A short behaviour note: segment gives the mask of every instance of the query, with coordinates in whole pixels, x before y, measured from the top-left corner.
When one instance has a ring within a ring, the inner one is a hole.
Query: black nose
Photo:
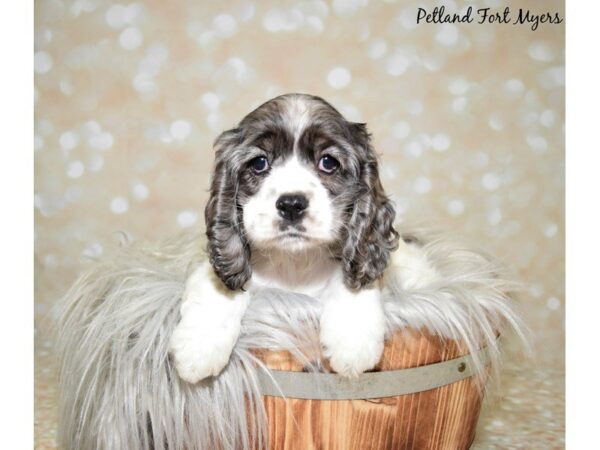
[[[276,202],[276,207],[278,210],[280,216],[286,220],[293,222],[302,218],[308,205],[308,200],[304,194],[283,194]]]

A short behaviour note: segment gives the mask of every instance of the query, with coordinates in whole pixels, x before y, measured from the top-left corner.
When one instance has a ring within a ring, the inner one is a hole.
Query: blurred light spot
[[[424,194],[430,191],[432,187],[432,184],[430,179],[426,177],[422,176],[419,176],[415,181],[413,187],[415,191],[416,192],[420,194]]]
[[[180,141],[187,139],[191,132],[192,127],[190,121],[179,119],[171,123],[169,130],[170,133],[173,138]]]
[[[382,58],[386,54],[387,50],[387,42],[383,39],[380,38],[373,41],[369,46],[367,53],[370,58],[376,60]]]
[[[83,127],[85,132],[89,135],[100,133],[102,130],[101,125],[96,121],[92,120],[87,122],[86,122]]]
[[[531,286],[529,290],[529,291],[532,296],[536,298],[540,298],[543,294],[544,290],[542,285],[537,283],[536,283],[532,285]]]
[[[497,225],[501,222],[502,218],[502,213],[500,209],[498,208],[493,208],[488,214],[488,221],[491,226]]]
[[[80,161],[75,161],[70,163],[69,164],[67,170],[67,176],[70,178],[78,178],[82,176],[84,172],[85,169],[83,163]]]
[[[82,256],[89,258],[96,258],[102,255],[103,251],[103,246],[99,243],[92,243],[88,245],[87,245],[82,252]]]
[[[502,117],[499,113],[492,113],[489,118],[488,123],[488,124],[493,130],[500,131],[504,129],[505,127],[504,119]]]
[[[304,21],[304,17],[301,11],[297,9],[294,9],[288,12],[279,10],[269,10],[264,16],[262,22],[264,28],[270,32],[293,31],[297,29]]]
[[[448,213],[452,216],[457,216],[461,215],[464,211],[465,210],[465,206],[463,201],[459,199],[451,199],[447,204],[447,209]]]
[[[141,93],[149,93],[154,91],[157,89],[157,85],[155,81],[153,76],[147,73],[138,73],[134,78],[132,83],[135,90]]]
[[[484,188],[488,190],[497,190],[500,186],[500,180],[497,174],[490,172],[484,174],[481,181]]]
[[[477,152],[474,159],[477,168],[481,168],[486,167],[489,163],[489,156],[484,152]]]
[[[244,22],[246,21],[250,21],[254,17],[255,11],[255,5],[250,2],[246,2],[241,5],[238,6],[238,16],[240,20]]]
[[[558,226],[554,223],[549,223],[544,226],[543,234],[548,238],[554,237],[557,234],[558,230]]]
[[[560,307],[561,303],[559,299],[557,297],[551,296],[553,297],[548,298],[546,304],[548,308],[552,310],[556,310]]]
[[[469,91],[470,87],[470,83],[466,79],[462,77],[457,77],[450,80],[448,84],[448,90],[451,94],[456,96],[465,94]]]
[[[541,72],[538,78],[540,85],[545,89],[553,89],[562,88],[565,83],[565,70],[563,66],[557,66],[545,70]]]
[[[204,94],[203,94],[201,98],[202,103],[205,108],[211,111],[217,110],[219,107],[221,102],[219,96],[213,92],[208,92]]]
[[[213,111],[207,115],[206,122],[211,129],[217,131],[218,131],[222,128],[222,124],[223,120],[221,114],[215,111]]]
[[[543,136],[535,134],[528,134],[526,138],[527,143],[532,149],[536,153],[544,153],[548,150],[548,145],[547,140]]]
[[[147,199],[149,196],[149,190],[146,185],[140,182],[136,183],[135,183],[132,189],[132,193],[134,198],[139,201],[143,201]]]
[[[142,13],[142,5],[138,3],[134,3],[127,5],[124,9],[122,17],[124,22],[131,25],[135,23]]]
[[[462,113],[466,110],[467,102],[467,98],[463,96],[454,99],[451,106],[453,111],[457,113]]]
[[[114,139],[111,133],[107,132],[101,132],[101,133],[93,135],[88,139],[88,145],[94,149],[101,150],[106,150],[110,149],[113,145]]]
[[[143,40],[143,36],[141,32],[138,28],[134,27],[128,27],[122,31],[119,37],[119,41],[121,46],[127,50],[134,50],[138,48],[142,44]]]
[[[52,31],[48,28],[44,27],[40,27],[39,29],[35,31],[34,36],[34,44],[36,48],[42,48],[47,46],[52,40]]]
[[[227,61],[226,66],[233,74],[235,78],[238,82],[242,83],[248,80],[248,78],[250,71],[247,65],[244,60],[238,57],[232,57]]]
[[[551,128],[556,122],[556,115],[553,110],[548,109],[543,111],[540,115],[540,116],[539,120],[542,125],[547,128]]]
[[[44,146],[44,138],[37,134],[35,134],[34,137],[34,150],[36,151],[41,150]]]
[[[153,63],[159,65],[167,61],[169,57],[169,50],[165,44],[159,43],[155,43],[148,48],[146,52],[146,58]]]
[[[397,139],[403,139],[409,136],[411,130],[410,126],[407,122],[403,121],[397,121],[392,127],[392,135]]]
[[[119,29],[134,24],[142,14],[142,5],[135,3],[133,3],[126,6],[119,4],[115,4],[108,9],[105,15],[105,19],[110,28]]]
[[[327,78],[328,84],[332,87],[336,89],[340,89],[344,88],[350,84],[352,78],[349,70],[344,67],[338,66],[329,71]]]
[[[234,17],[229,14],[218,14],[213,20],[213,27],[219,37],[231,37],[236,33],[237,29],[237,23]]]
[[[58,266],[58,258],[53,254],[49,254],[44,257],[43,262],[44,266],[50,268],[54,268]]]
[[[431,145],[435,151],[445,151],[450,147],[451,143],[451,139],[447,134],[443,133],[437,133],[432,137],[431,141]]]
[[[406,102],[406,109],[411,115],[416,116],[421,115],[424,109],[423,103],[419,100],[412,100]]]
[[[87,167],[88,170],[92,172],[97,172],[101,170],[103,168],[104,164],[104,160],[102,156],[97,154],[93,154],[95,155],[90,156],[88,160]]]
[[[61,92],[65,95],[71,95],[74,91],[72,83],[68,80],[61,80],[59,84],[59,88]]]
[[[198,218],[198,214],[191,210],[184,210],[178,214],[177,219],[178,224],[183,228],[187,228],[192,226],[196,223]]]
[[[115,4],[108,9],[105,15],[105,19],[108,25],[112,28],[118,29],[124,27],[126,24],[124,14],[125,16],[125,7],[120,4]]]
[[[519,94],[523,92],[525,88],[525,87],[522,81],[518,79],[511,79],[506,82],[504,86],[506,91],[509,93],[514,94]]]
[[[397,16],[396,20],[400,23],[402,27],[408,30],[411,30],[417,27],[415,16],[415,11],[413,7],[410,7],[405,9]]]
[[[458,41],[459,35],[459,30],[455,25],[446,23],[440,26],[438,31],[435,36],[435,40],[440,44],[444,46],[450,46],[454,45]]]
[[[112,199],[110,203],[110,207],[111,211],[115,214],[121,214],[125,213],[128,209],[129,208],[129,204],[128,200],[124,197],[120,196]]]
[[[350,16],[354,15],[357,11],[359,9],[366,6],[368,4],[368,0],[333,0],[332,8],[336,15],[341,16]]]
[[[65,194],[65,199],[70,203],[75,203],[82,199],[83,193],[83,192],[81,188],[77,186],[71,186],[66,189]]]
[[[443,57],[438,55],[425,55],[422,60],[423,66],[428,70],[433,72],[441,69],[445,61]]]
[[[59,143],[62,149],[69,151],[73,149],[78,146],[79,140],[76,134],[70,131],[62,133],[59,139]]]
[[[396,52],[389,56],[386,62],[386,72],[393,76],[399,76],[405,73],[411,64],[411,60],[405,53],[401,52]]]
[[[44,74],[50,71],[53,65],[53,60],[51,56],[47,52],[42,51],[34,53],[34,68],[35,72],[40,74]]]
[[[362,116],[360,110],[356,107],[352,105],[344,105],[340,107],[340,111],[344,117],[348,120],[355,122],[359,122],[362,120]]]
[[[322,19],[318,17],[312,16],[311,16],[306,19],[306,23],[310,29],[317,33],[321,33],[324,30],[325,26]]]
[[[552,47],[548,43],[541,41],[533,41],[528,47],[528,53],[530,57],[534,60],[544,62],[548,62],[554,60],[554,53]]]
[[[421,143],[416,139],[412,139],[406,144],[404,148],[404,152],[409,156],[416,158],[420,157],[423,152],[423,147]]]

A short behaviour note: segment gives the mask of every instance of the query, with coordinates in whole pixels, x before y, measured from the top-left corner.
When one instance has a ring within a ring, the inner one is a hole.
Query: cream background
[[[521,301],[534,335],[536,362],[508,361],[500,397],[483,413],[476,448],[563,448],[564,418],[564,25],[542,25],[534,32],[527,25],[415,24],[417,6],[433,7],[437,2],[354,0],[339,1],[149,1],[123,4],[100,0],[38,0],[35,5],[35,292],[36,330],[36,448],[53,448],[54,416],[54,382],[51,374],[52,344],[47,332],[52,307],[92,257],[118,242],[120,230],[135,238],[160,239],[186,227],[203,227],[202,212],[207,193],[214,137],[263,101],[286,92],[306,92],[323,96],[352,120],[367,122],[380,155],[383,184],[396,203],[399,218],[425,219],[464,235],[503,259],[528,286]],[[516,16],[517,8],[565,13],[562,1],[524,1],[507,3],[500,1],[444,1],[447,11],[485,7],[502,10],[508,3]]]

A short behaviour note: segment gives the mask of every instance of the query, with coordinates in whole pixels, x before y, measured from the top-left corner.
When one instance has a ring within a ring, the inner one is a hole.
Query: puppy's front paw
[[[357,293],[348,293],[337,298],[331,298],[325,305],[321,317],[320,338],[324,354],[329,360],[330,365],[335,372],[347,377],[356,377],[361,373],[371,369],[379,362],[384,347],[385,327],[385,318],[378,290],[371,289],[361,291]]]
[[[360,374],[373,368],[379,361],[383,352],[384,342],[384,334],[369,334],[362,336],[351,334],[345,335],[339,331],[331,330],[331,333],[323,330],[321,332],[321,341],[323,345],[324,355],[329,359],[330,365],[334,371],[346,377],[356,377]]]
[[[232,324],[228,326],[203,330],[197,327],[180,323],[176,328],[170,342],[170,351],[174,358],[175,366],[180,377],[187,382],[194,383],[211,376],[217,376],[227,364],[239,333],[239,328]]]

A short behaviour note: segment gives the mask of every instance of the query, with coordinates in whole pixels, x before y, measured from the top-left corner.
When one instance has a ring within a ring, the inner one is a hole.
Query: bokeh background
[[[445,1],[307,0],[303,1],[247,0],[215,1],[151,0],[129,4],[103,0],[36,0],[35,5],[35,190],[36,448],[55,448],[55,385],[53,373],[52,307],[90,261],[119,242],[121,232],[134,239],[160,240],[185,228],[202,228],[214,138],[263,101],[286,92],[307,92],[325,97],[351,120],[368,122],[380,157],[383,183],[396,202],[399,218],[426,220],[457,232],[500,257],[527,286],[521,301],[534,337],[534,359],[508,359],[498,397],[486,405],[478,430],[475,449],[543,449],[564,447],[564,25],[543,24],[534,32],[526,25],[416,24],[417,8],[444,5],[448,12],[463,11],[468,6],[498,10],[525,8],[537,13],[556,12],[565,17],[562,1]]]

